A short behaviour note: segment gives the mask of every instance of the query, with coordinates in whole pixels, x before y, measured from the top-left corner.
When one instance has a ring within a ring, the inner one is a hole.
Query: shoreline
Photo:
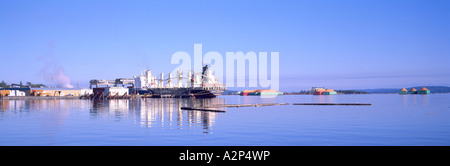
[[[82,96],[2,96],[1,98],[0,96],[0,101],[3,100],[58,100],[77,99],[85,99],[87,98],[82,98]],[[339,95],[365,95],[384,94],[397,94],[395,93],[371,93],[369,94],[336,94]],[[320,95],[302,94],[283,94],[286,95],[305,95],[318,96],[322,96]],[[144,96],[138,95],[133,98],[145,98]],[[449,94],[447,93],[429,93],[432,94]],[[225,96],[241,96],[239,95],[222,95]],[[323,95],[326,96],[333,96],[331,95]],[[403,94],[406,95],[412,95],[410,94]],[[424,95],[422,94],[417,94],[420,95]]]
[[[0,98],[0,100],[52,100],[69,99],[80,99],[80,96],[4,96]]]

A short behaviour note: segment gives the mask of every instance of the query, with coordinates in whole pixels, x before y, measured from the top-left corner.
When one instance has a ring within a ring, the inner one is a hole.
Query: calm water
[[[0,145],[156,145],[313,145],[450,145],[450,94],[410,95],[384,94],[373,94],[371,95],[341,95],[329,96],[295,95],[279,96],[275,98],[262,98],[254,96],[223,96],[212,99],[156,99],[95,101],[85,100],[0,100]],[[226,113],[205,112],[180,110],[180,106],[202,106],[218,104],[271,103],[303,103],[305,102],[327,102],[346,103],[350,102],[371,103],[373,106],[323,106],[289,105],[257,107],[226,108]]]

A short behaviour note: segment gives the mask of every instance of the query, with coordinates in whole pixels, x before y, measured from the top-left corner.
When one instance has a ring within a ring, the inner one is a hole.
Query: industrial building
[[[335,95],[338,93],[332,89],[326,89],[322,87],[312,87],[310,91],[310,93],[311,91],[313,95]]]
[[[321,88],[319,89],[315,89],[317,90],[313,91],[313,95],[322,95],[325,90],[326,89]]]
[[[1,95],[4,96],[79,96],[92,94],[92,89],[88,89],[68,88],[5,88],[1,90]]]
[[[81,94],[81,89],[69,88],[31,88],[29,92],[29,96],[80,96]]]
[[[120,87],[101,87],[99,88],[94,88],[93,91],[93,95],[97,97],[101,97],[118,96],[128,96],[129,89],[128,88]]]

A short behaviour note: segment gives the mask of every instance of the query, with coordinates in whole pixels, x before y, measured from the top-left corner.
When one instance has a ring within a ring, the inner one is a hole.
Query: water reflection
[[[312,95],[313,101],[320,103],[335,103],[335,95]]]
[[[76,111],[78,112],[89,111],[87,115],[87,119],[107,118],[116,121],[129,120],[143,127],[153,127],[157,128],[166,127],[178,129],[193,129],[197,126],[202,126],[202,133],[211,133],[211,129],[220,113],[214,112],[193,111],[181,110],[180,107],[203,107],[220,104],[225,104],[225,99],[221,98],[203,99],[185,99],[163,98],[148,98],[146,99],[135,99],[97,100],[0,100],[0,114],[3,114],[0,119],[9,118],[4,115],[21,114],[39,111],[42,112],[51,111],[52,114],[68,116]]]
[[[0,100],[0,111],[3,112],[13,111],[26,112],[34,110],[40,111],[45,110],[68,110],[74,108],[88,108],[89,104],[82,100]]]
[[[409,106],[428,106],[429,98],[430,95],[414,94],[416,95],[400,95],[402,100],[402,106],[406,107]]]
[[[224,104],[225,100],[222,98],[202,99],[156,98],[150,98],[146,99],[124,100],[93,100],[91,112],[91,116],[101,116],[103,112],[108,111],[109,115],[113,114],[117,118],[127,118],[131,116],[134,117],[134,121],[143,127],[175,127],[178,129],[182,129],[187,126],[190,129],[200,124],[202,127],[204,133],[210,133],[210,130],[219,114],[215,112],[191,111],[180,110],[181,107],[205,107],[220,104]]]

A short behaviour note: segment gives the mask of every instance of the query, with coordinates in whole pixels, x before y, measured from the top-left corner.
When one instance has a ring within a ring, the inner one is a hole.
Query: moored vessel
[[[152,94],[152,97],[159,98],[165,98],[163,97],[172,98],[213,98],[224,93],[226,88],[222,82],[221,84],[212,72],[211,68],[206,64],[203,68],[201,73],[199,73],[188,71],[186,77],[184,77],[182,71],[178,71],[177,76],[177,83],[174,84],[172,75],[170,72],[167,79],[162,72],[158,80],[155,76],[152,76],[150,71],[148,70],[144,72],[145,74],[135,78],[135,87],[141,91],[146,90]]]

